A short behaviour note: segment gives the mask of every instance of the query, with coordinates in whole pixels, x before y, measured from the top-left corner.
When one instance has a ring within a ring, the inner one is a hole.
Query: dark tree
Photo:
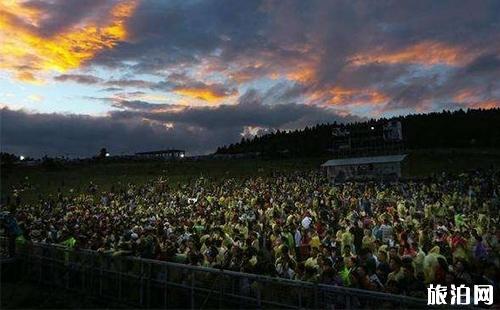
[[[437,112],[425,114],[416,114],[388,119],[383,118],[377,120],[373,119],[369,121],[345,124],[330,123],[326,124],[319,124],[299,130],[293,130],[287,131],[281,130],[261,136],[257,136],[253,138],[243,138],[240,142],[217,148],[216,154],[222,154],[259,153],[272,156],[285,153],[289,156],[316,156],[328,154],[333,142],[332,131],[336,128],[346,129],[352,132],[360,129],[383,124],[390,120],[399,119],[402,124],[404,142],[406,147],[412,149],[443,148],[500,148],[500,108],[494,109],[475,109]]]

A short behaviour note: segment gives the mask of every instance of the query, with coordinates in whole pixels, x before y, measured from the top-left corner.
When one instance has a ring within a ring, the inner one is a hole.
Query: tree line
[[[216,154],[233,154],[256,153],[274,156],[280,155],[287,156],[317,156],[326,155],[331,152],[333,141],[333,132],[336,127],[352,132],[375,126],[379,126],[391,120],[399,120],[402,125],[403,142],[406,148],[413,149],[446,148],[500,148],[500,108],[493,109],[474,109],[436,112],[424,114],[415,114],[390,118],[372,119],[367,121],[342,124],[336,122],[317,125],[296,130],[280,130],[260,136],[256,136],[252,138],[242,138],[240,142],[217,148]]]

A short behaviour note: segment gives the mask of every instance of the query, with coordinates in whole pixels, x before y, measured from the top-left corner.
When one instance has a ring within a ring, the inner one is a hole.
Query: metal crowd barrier
[[[312,308],[335,309],[426,308],[426,300],[402,296],[370,291],[332,286],[251,274],[131,257],[116,256],[89,250],[70,250],[62,246],[37,243],[30,243],[17,249],[19,277],[23,276],[38,284],[45,286],[59,288],[85,295],[115,302],[133,307],[162,308],[278,308],[301,309]]]

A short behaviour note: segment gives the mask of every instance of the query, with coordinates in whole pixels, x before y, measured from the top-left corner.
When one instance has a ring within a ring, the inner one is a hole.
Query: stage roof
[[[329,160],[321,166],[339,166],[354,165],[371,164],[382,163],[401,162],[406,158],[407,154],[403,154],[399,155],[393,155],[379,156],[365,157],[347,158],[335,159]]]

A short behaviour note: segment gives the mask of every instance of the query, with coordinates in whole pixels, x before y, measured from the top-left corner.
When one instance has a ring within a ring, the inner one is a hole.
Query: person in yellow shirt
[[[364,231],[364,235],[362,241],[362,247],[365,248],[369,249],[372,251],[376,250],[375,249],[375,243],[374,245],[375,239],[369,229],[365,229]]]
[[[310,240],[309,244],[311,248],[319,249],[321,242],[319,237],[317,233],[317,232],[314,231],[312,234],[311,240]]]

